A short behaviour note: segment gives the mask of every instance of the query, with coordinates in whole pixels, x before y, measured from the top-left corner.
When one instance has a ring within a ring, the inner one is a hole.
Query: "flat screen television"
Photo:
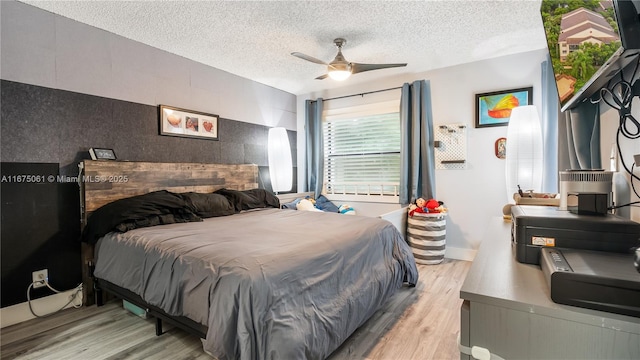
[[[599,90],[607,85],[619,72],[630,64],[639,62],[640,53],[640,0],[616,0],[602,1],[590,0],[582,1],[542,0],[541,13],[559,96],[562,111],[572,108],[595,95],[597,100]]]

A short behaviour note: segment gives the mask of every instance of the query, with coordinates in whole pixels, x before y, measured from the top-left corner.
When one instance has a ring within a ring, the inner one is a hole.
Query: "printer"
[[[512,241],[515,246],[515,253],[517,262],[540,265],[540,249],[544,247],[551,247],[590,250],[631,254],[640,244],[640,223],[611,214],[601,215],[582,215],[560,210],[556,207],[519,205],[511,207],[512,215]]]
[[[640,269],[636,271],[636,264],[640,258],[633,259],[640,245],[640,224],[612,214],[600,215],[584,215],[560,210],[556,207],[528,206],[513,206],[512,211],[512,243],[517,262],[539,265],[550,289],[550,297],[556,303],[615,313],[640,318]]]
[[[557,303],[610,312],[640,318],[640,275],[636,270],[632,261],[633,255],[609,252],[569,249],[541,248],[541,269],[550,290],[551,300]]]

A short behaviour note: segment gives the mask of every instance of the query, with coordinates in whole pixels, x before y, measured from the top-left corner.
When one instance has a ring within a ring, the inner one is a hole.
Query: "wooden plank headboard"
[[[212,192],[221,188],[244,190],[258,187],[257,181],[258,171],[257,165],[249,164],[236,165],[216,164],[184,163],[125,162],[86,160],[80,163],[82,180],[81,184],[83,211],[89,213],[106,204],[124,198],[139,195],[158,190],[168,190],[174,192]]]
[[[80,170],[79,176],[81,207],[81,218],[82,228],[86,223],[88,216],[99,207],[114,201],[159,190],[166,190],[177,193],[184,192],[195,192],[208,193],[223,188],[242,190],[258,188],[258,166],[251,164],[234,165],[222,164],[133,162],[85,160],[79,164]],[[88,265],[94,259],[94,251],[93,246],[83,243],[82,247],[83,279],[83,300],[85,305],[93,304],[93,282]]]

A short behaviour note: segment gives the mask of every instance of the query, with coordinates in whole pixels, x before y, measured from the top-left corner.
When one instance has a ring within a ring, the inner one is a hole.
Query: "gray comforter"
[[[376,218],[325,213],[272,209],[266,209],[207,219],[202,222],[158,226],[133,230],[125,233],[108,233],[96,246],[96,276],[132,291],[172,315],[184,316],[208,326],[207,338],[203,341],[205,351],[220,359],[324,359],[373,314],[405,282],[416,284],[418,276],[412,252],[395,227],[389,222]]]

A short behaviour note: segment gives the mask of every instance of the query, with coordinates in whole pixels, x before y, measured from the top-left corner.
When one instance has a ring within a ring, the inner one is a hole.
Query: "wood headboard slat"
[[[102,161],[83,161],[84,175],[83,179],[85,212],[89,213],[110,202],[120,199],[159,190],[168,190],[174,192],[210,192],[223,188],[242,190],[258,187],[257,181],[258,169],[256,165],[248,164],[237,165],[217,164],[180,163],[124,162]]]

